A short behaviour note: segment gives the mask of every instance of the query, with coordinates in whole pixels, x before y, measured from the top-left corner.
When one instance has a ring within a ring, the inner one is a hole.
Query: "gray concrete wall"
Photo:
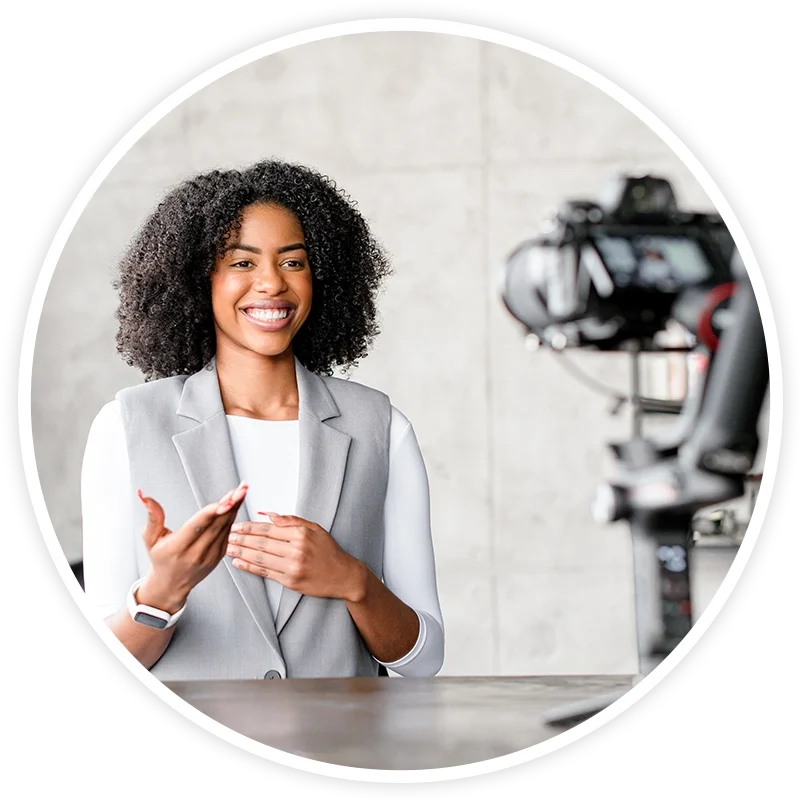
[[[384,390],[413,422],[429,469],[440,592],[447,629],[446,674],[627,673],[636,669],[630,544],[626,527],[598,528],[588,510],[598,479],[606,467],[604,441],[627,435],[628,420],[608,416],[609,402],[577,383],[547,354],[526,352],[519,330],[494,295],[496,275],[509,249],[533,233],[544,212],[567,195],[593,193],[609,172],[641,166],[673,178],[682,202],[704,209],[711,205],[694,178],[663,142],[629,112],[594,87],[544,61],[500,46],[441,34],[383,33],[349,36],[307,45],[262,59],[204,88],[149,131],[123,158],[92,199],[63,252],[45,303],[34,360],[33,415],[37,463],[51,518],[69,559],[80,557],[79,471],[86,434],[96,412],[118,389],[142,378],[116,357],[112,271],[117,255],[164,190],[195,171],[240,165],[271,156],[312,164],[330,175],[353,196],[390,253],[396,272],[380,302],[384,329],[373,353],[352,377]],[[575,354],[571,359],[602,381],[625,390],[629,374],[623,357]]]

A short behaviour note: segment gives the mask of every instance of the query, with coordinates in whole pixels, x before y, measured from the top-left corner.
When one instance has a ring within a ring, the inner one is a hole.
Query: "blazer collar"
[[[216,356],[204,368],[186,379],[177,409],[178,415],[203,423],[218,414],[224,413],[216,365]],[[325,383],[322,378],[306,370],[295,356],[294,362],[299,396],[299,416],[308,414],[320,422],[340,416],[340,411]]]

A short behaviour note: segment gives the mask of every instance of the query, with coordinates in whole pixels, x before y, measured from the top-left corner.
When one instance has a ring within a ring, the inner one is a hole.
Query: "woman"
[[[307,167],[266,160],[243,171],[213,171],[176,187],[148,218],[123,257],[117,287],[120,293],[118,351],[149,380],[122,392],[98,414],[89,435],[82,473],[85,589],[125,648],[162,680],[205,678],[261,678],[378,675],[381,664],[405,676],[435,675],[443,660],[443,627],[436,589],[425,468],[410,424],[381,392],[331,376],[334,366],[355,365],[377,333],[375,294],[390,268],[355,205],[332,181]]]

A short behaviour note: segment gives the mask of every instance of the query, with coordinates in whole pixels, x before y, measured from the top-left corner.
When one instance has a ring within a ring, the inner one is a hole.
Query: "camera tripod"
[[[600,488],[595,515],[607,522],[626,519],[631,526],[639,672],[634,684],[653,670],[677,646],[693,625],[690,586],[692,547],[691,523],[697,510],[738,498],[745,494],[746,475],[753,463],[758,445],[757,424],[767,391],[769,372],[765,340],[756,298],[745,273],[732,302],[732,317],[711,360],[701,390],[688,396],[681,413],[683,423],[671,439],[644,439],[641,426],[643,410],[636,400],[639,396],[639,352],[633,356],[634,436],[629,442],[611,446],[621,471],[616,484]],[[568,727],[595,715],[625,695],[623,691],[555,709],[545,715],[546,724]]]

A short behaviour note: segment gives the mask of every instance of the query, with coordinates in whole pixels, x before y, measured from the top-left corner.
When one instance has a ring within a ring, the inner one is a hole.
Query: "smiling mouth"
[[[264,321],[283,319],[287,317],[290,311],[290,308],[271,309],[248,308],[244,310],[247,315],[257,320]]]
[[[261,330],[273,332],[281,330],[288,325],[295,313],[296,309],[287,307],[272,309],[268,309],[253,307],[248,307],[240,310],[246,319],[253,325]]]

